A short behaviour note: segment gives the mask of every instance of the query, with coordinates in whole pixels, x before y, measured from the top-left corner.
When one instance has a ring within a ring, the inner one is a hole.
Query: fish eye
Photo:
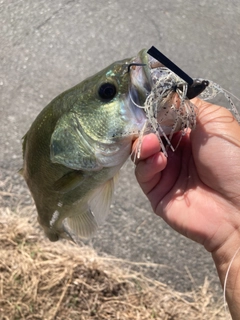
[[[107,83],[103,83],[99,88],[98,93],[101,99],[102,98],[104,100],[109,100],[113,99],[116,94],[117,90],[115,85],[113,83],[105,82]]]

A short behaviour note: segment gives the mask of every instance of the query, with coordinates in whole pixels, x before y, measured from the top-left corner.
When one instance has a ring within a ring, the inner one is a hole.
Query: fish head
[[[51,161],[54,163],[59,163],[76,170],[98,170],[103,167],[110,167],[122,165],[126,160],[130,154],[132,143],[139,135],[143,128],[146,122],[146,114],[144,110],[144,103],[151,89],[151,83],[152,83],[150,70],[149,57],[146,50],[142,50],[136,57],[115,62],[101,71],[85,80],[65,94],[64,99],[66,102],[71,101],[71,107],[60,118],[55,128],[51,138]]]
[[[91,77],[87,79],[80,84],[81,88],[81,93],[78,102],[72,110],[78,115],[83,129],[90,136],[94,139],[106,142],[123,138],[127,136],[137,136],[145,121],[146,115],[142,107],[138,107],[144,105],[144,102],[151,88],[148,82],[151,81],[151,76],[149,71],[147,65],[139,66],[133,66],[144,57],[145,61],[147,57],[146,50],[143,50],[138,56],[130,59],[126,59],[115,62],[103,70]]]

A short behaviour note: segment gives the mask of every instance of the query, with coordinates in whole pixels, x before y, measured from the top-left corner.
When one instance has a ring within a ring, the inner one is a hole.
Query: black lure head
[[[192,99],[202,93],[206,88],[209,84],[209,81],[206,80],[194,79],[192,85],[188,85],[188,87],[186,95],[188,99]],[[175,92],[177,88],[181,90],[182,92],[183,88],[183,85],[177,85],[179,86],[175,86],[174,88]]]
[[[195,79],[192,85],[188,86],[187,92],[186,96],[187,94],[188,99],[192,99],[202,93],[206,88],[209,84],[209,81],[205,80]]]

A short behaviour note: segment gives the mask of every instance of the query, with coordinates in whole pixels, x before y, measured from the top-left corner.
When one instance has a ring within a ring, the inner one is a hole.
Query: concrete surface
[[[0,5],[0,110],[0,164],[1,180],[9,178],[18,194],[30,199],[24,182],[16,173],[21,166],[21,139],[40,110],[58,94],[98,71],[114,61],[135,55],[141,49],[154,45],[158,48],[193,77],[207,78],[215,81],[236,95],[240,96],[239,90],[240,82],[239,72],[240,32],[240,5],[238,0],[225,1],[219,0],[180,1],[138,0],[101,1],[85,0],[78,1],[70,0],[37,1],[25,0],[1,0]],[[159,218],[152,214],[148,203],[135,181],[132,164],[128,163],[123,172],[117,191],[111,214],[105,224],[91,242],[98,251],[135,261],[155,262],[169,267],[149,268],[150,275],[180,290],[187,290],[202,283],[207,275],[216,291],[220,293],[220,288],[214,267],[210,257],[200,246],[184,238],[173,231]],[[192,276],[195,282],[190,279],[187,269]]]

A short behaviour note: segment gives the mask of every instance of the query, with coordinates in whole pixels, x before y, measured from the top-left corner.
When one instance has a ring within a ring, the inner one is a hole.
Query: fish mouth
[[[161,68],[165,68],[165,66],[148,54],[146,49],[144,49],[139,52],[137,56],[131,60],[130,65],[130,79],[131,83],[130,92],[132,106],[135,110],[135,115],[137,118],[139,114],[144,115],[147,123],[153,128],[153,122],[155,127],[154,130],[157,130],[157,126],[161,127],[161,132],[158,132],[159,136],[163,136],[166,137],[171,134],[180,130],[182,124],[177,107],[179,105],[178,96],[172,95],[174,96],[169,97],[169,101],[164,102],[164,108],[154,109],[154,115],[152,115],[152,119],[149,117],[148,110],[151,106],[146,106],[146,100],[148,96],[152,93],[152,90],[156,89],[156,80],[158,80],[161,73]],[[176,110],[170,107],[171,102],[176,106]],[[159,104],[159,100],[154,102]],[[174,100],[176,97],[176,101]],[[166,109],[168,110],[166,113]]]
[[[135,58],[133,58],[131,62],[132,64],[130,71],[131,87],[130,89],[132,97],[134,103],[142,107],[144,104],[147,97],[150,93],[153,85],[151,70],[156,68],[163,67],[161,63],[148,54],[146,49],[142,49]]]
[[[164,66],[148,54],[146,49],[143,49],[133,58],[128,62],[128,69],[130,76],[129,99],[129,103],[131,114],[132,116],[128,115],[131,119],[135,119],[135,124],[137,128],[137,132],[141,132],[146,124],[147,116],[145,110],[145,102],[152,89],[153,85],[152,73],[152,69],[158,68]]]
[[[195,127],[196,119],[196,111],[193,105],[189,104],[185,105],[185,98],[190,98],[187,96],[181,96],[175,88],[177,84],[177,80],[171,79],[166,81],[166,75],[169,75],[167,69],[164,65],[147,53],[147,49],[143,49],[139,53],[131,62],[132,64],[130,70],[131,88],[130,93],[132,97],[133,104],[144,110],[147,120],[147,125],[157,132],[159,137],[163,135],[166,139],[170,135],[170,140],[174,133],[179,131],[183,131],[187,128],[191,129]],[[177,88],[181,91],[179,84]],[[159,84],[161,81],[161,87]]]
[[[147,97],[150,93],[152,89],[153,85],[152,74],[151,70],[157,68],[165,66],[148,54],[146,49],[144,49],[139,52],[137,56],[131,60],[130,75],[130,80],[131,84],[130,91],[132,98],[133,102],[141,107],[143,107]]]
[[[132,132],[133,139],[137,138],[140,132],[145,128],[147,121],[147,116],[145,108],[145,103],[146,99],[151,92],[153,86],[152,73],[151,69],[156,68],[162,66],[159,62],[147,54],[147,50],[143,49],[133,58],[126,63],[127,68],[128,66],[129,80],[129,89],[127,97],[128,99],[128,108],[122,108],[122,117],[128,124],[126,130],[128,132]]]

